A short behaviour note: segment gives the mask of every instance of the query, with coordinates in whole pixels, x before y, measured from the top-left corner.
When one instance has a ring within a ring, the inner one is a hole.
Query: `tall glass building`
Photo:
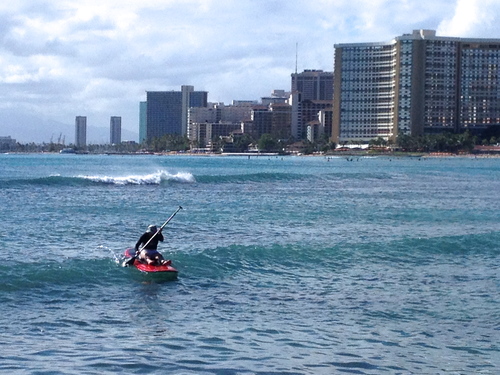
[[[142,100],[139,104],[139,142],[140,144],[144,142],[147,138],[146,131],[147,131],[146,127],[147,119],[147,102]]]
[[[110,143],[113,144],[120,144],[121,142],[121,117],[117,116],[112,116],[110,119]]]
[[[84,148],[86,147],[87,137],[87,117],[85,116],[76,116],[75,121],[75,145],[80,148]]]
[[[472,132],[478,132],[491,125],[500,126],[500,39],[476,39],[437,37],[434,30],[414,30],[412,34],[406,34],[387,42],[379,43],[335,44],[334,99],[334,111],[332,141],[339,143],[350,141],[366,142],[374,138],[394,139],[400,134],[415,135],[445,132],[460,132],[468,129]]]
[[[204,91],[194,91],[193,86],[182,86],[180,91],[147,91],[147,101],[144,107],[146,111],[145,132],[145,136],[147,140],[157,137],[161,137],[168,134],[181,135],[187,135],[188,111],[189,107],[207,107],[207,101],[208,93]]]

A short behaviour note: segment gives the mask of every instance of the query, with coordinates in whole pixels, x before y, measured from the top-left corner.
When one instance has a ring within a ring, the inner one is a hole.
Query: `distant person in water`
[[[166,261],[163,257],[157,250],[158,242],[164,242],[164,237],[161,231],[162,230],[158,231],[156,225],[150,225],[145,233],[140,237],[135,246],[136,254],[138,254],[138,257],[141,262],[152,265],[167,265],[171,263],[171,261]]]

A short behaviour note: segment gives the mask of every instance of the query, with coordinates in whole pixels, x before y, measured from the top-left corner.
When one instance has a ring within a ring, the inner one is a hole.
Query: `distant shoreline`
[[[440,152],[422,153],[408,153],[402,152],[388,153],[384,153],[357,151],[342,151],[333,153],[311,154],[289,153],[291,154],[267,153],[202,153],[180,152],[171,152],[153,152],[149,153],[105,152],[100,153],[78,152],[71,154],[61,154],[63,155],[98,155],[121,156],[143,156],[147,155],[160,156],[181,156],[222,157],[235,156],[251,158],[252,157],[317,157],[332,158],[355,157],[373,157],[430,158],[500,158],[500,152],[496,153],[459,153],[459,154]],[[60,154],[59,152],[19,152],[2,152],[3,155],[10,154],[22,155],[27,154]]]

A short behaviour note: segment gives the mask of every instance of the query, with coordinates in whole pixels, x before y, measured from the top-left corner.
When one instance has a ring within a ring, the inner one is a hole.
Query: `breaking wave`
[[[155,173],[144,175],[113,176],[101,176],[97,175],[91,176],[87,175],[83,176],[78,176],[76,177],[99,183],[118,185],[160,185],[163,183],[173,182],[182,183],[192,183],[197,181],[191,173],[185,172],[170,173],[166,171],[159,171]]]
[[[188,172],[182,172],[172,173],[163,170],[151,174],[137,175],[114,176],[108,175],[85,175],[69,176],[53,175],[46,177],[42,177],[26,179],[15,179],[0,182],[0,188],[7,188],[11,187],[32,185],[37,186],[84,186],[96,184],[123,185],[160,185],[170,183],[192,183],[196,182],[195,176]]]

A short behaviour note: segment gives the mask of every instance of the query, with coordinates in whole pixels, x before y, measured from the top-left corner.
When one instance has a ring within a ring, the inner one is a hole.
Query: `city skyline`
[[[46,126],[56,123],[71,125],[76,115],[87,115],[89,125],[108,128],[110,114],[122,116],[122,130],[139,134],[139,116],[138,103],[146,99],[146,92],[175,90],[182,85],[192,85],[201,91],[208,91],[208,101],[229,103],[233,100],[255,100],[267,95],[274,89],[290,90],[290,75],[297,70],[315,69],[333,72],[334,44],[384,41],[414,29],[435,29],[440,36],[476,38],[500,38],[499,18],[500,4],[494,1],[422,1],[417,4],[393,1],[361,1],[354,3],[335,1],[271,1],[262,6],[249,0],[238,2],[189,1],[183,2],[145,0],[141,4],[131,1],[85,1],[77,4],[67,1],[54,2],[22,0],[13,4],[0,6],[2,46],[0,70],[0,85],[3,95],[0,107],[0,136],[11,136],[22,141],[50,141],[46,139],[31,140],[23,138],[32,133],[24,128],[27,114]]]

